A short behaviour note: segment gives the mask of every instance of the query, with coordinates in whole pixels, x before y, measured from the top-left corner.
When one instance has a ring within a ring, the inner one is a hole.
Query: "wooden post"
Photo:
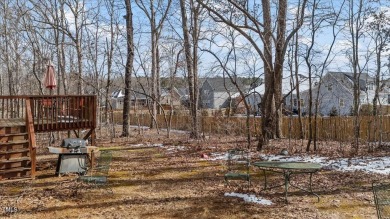
[[[26,128],[28,132],[29,147],[30,151],[31,163],[31,176],[34,180],[36,173],[36,143],[34,127],[32,116],[31,107],[30,98],[26,98]]]

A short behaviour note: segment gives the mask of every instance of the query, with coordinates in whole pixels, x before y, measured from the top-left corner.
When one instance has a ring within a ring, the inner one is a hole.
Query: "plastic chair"
[[[381,219],[390,218],[390,184],[389,182],[383,183],[373,182],[372,187],[374,195],[374,200],[377,212],[378,218]]]
[[[98,158],[96,167],[92,167],[92,169],[89,175],[81,176],[76,180],[84,182],[91,184],[95,186],[104,185],[108,185],[108,174],[110,166],[112,159],[112,152],[110,151],[101,151],[100,153],[100,157]],[[109,188],[111,193],[113,193],[111,188]]]
[[[250,159],[249,152],[243,149],[232,149],[228,151],[227,169],[227,173],[224,176],[225,181],[226,185],[230,185],[230,181],[234,180],[234,181],[238,180],[245,181],[248,183],[248,190],[250,187]]]

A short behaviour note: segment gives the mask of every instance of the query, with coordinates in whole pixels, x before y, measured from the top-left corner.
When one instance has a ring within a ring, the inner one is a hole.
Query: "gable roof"
[[[291,77],[292,76],[289,76],[282,79],[282,94],[284,95],[292,93],[295,94],[296,92],[296,83],[295,76]],[[309,82],[308,77],[305,76],[301,74],[298,74],[299,78],[298,77],[299,85],[299,89],[301,92],[309,89]],[[262,84],[254,88],[247,92],[247,94],[258,94],[263,95],[265,92],[265,85],[263,82]],[[240,95],[239,93],[235,93],[232,97],[239,97]],[[313,79],[311,80],[315,80],[317,79]]]
[[[113,98],[119,98],[124,97],[124,94],[123,94],[121,89],[118,89],[114,91],[111,96]]]
[[[227,91],[232,92],[236,92],[238,91],[237,87],[233,84],[229,78],[207,78],[204,83],[208,82],[211,87],[212,87],[214,91],[219,92],[225,92]],[[237,83],[238,87],[244,90],[244,91],[248,90],[248,86],[245,86],[242,79],[237,79]]]
[[[346,84],[346,80],[343,79],[346,79],[351,83],[348,86],[350,89],[352,85],[353,87],[354,81],[354,73],[348,72],[329,72],[327,73],[335,77],[339,82],[344,84],[345,86]],[[360,75],[359,82],[360,90],[365,91],[367,90],[367,84],[374,81],[374,79],[366,73],[361,73]]]

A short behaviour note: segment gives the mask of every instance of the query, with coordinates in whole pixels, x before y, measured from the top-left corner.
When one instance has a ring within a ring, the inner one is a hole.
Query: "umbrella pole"
[[[51,107],[49,108],[51,112],[50,113],[50,118],[51,116],[50,120],[51,124],[54,120],[54,103],[51,98]],[[54,145],[55,140],[53,131],[52,133],[51,131],[49,134],[49,145],[50,147],[53,143]],[[51,89],[49,89],[49,95],[52,96],[53,90]]]

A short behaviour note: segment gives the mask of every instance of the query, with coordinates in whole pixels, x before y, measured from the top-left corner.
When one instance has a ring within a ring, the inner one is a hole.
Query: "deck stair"
[[[26,123],[24,119],[16,120],[16,119],[12,121],[8,120],[0,120],[0,182],[5,181],[17,179],[24,179],[32,178],[32,147],[30,147],[29,134],[26,127]]]
[[[36,174],[36,150],[37,150],[35,133],[41,133],[57,131],[74,131],[77,138],[82,137],[78,134],[80,130],[89,130],[82,139],[91,138],[91,144],[95,145],[95,138],[97,97],[93,95],[40,95],[0,96],[0,183],[34,178]]]

